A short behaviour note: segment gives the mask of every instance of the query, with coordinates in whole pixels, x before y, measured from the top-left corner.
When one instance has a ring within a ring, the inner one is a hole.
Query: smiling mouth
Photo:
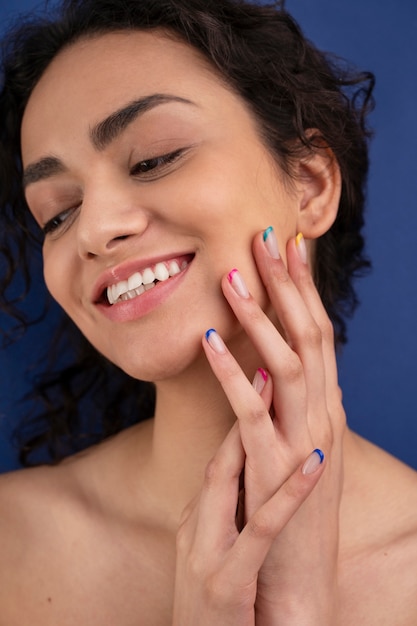
[[[165,282],[171,278],[183,272],[192,260],[194,255],[189,255],[180,259],[172,259],[168,261],[159,263],[135,272],[125,280],[110,285],[104,290],[102,300],[107,304],[112,306],[118,303],[128,301],[139,297],[149,290],[154,288],[159,282]]]

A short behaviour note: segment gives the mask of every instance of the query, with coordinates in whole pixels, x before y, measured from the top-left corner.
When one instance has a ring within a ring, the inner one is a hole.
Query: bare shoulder
[[[341,571],[341,580],[344,593],[345,617],[342,625],[359,624],[365,626],[374,624],[404,626],[412,626],[416,623],[417,605],[417,472],[381,449],[360,438],[356,438],[351,448],[351,456],[346,465],[346,490],[342,511],[342,540],[341,545],[343,565]]]
[[[18,569],[22,572],[21,566],[37,546],[45,547],[46,541],[52,541],[59,525],[63,522],[76,501],[73,485],[61,468],[43,466],[35,468],[21,470],[1,475],[0,480],[0,551],[2,564],[9,563],[8,573]],[[6,568],[0,567],[0,577]]]
[[[61,471],[54,467],[43,466],[35,468],[20,470],[0,475],[0,541],[4,549],[8,548],[4,538],[11,530],[16,537],[17,530],[35,534],[40,528],[45,528],[45,522],[51,514],[51,503],[56,507],[58,501],[65,502],[71,490],[66,485]]]
[[[5,626],[7,622],[18,623],[19,615],[19,605],[22,601],[19,596],[27,590],[26,579],[31,573],[32,554],[41,546],[45,547],[45,542],[38,539],[44,534],[49,535],[49,524],[45,527],[46,512],[51,502],[51,484],[47,478],[48,472],[45,467],[27,470],[21,470],[6,474],[0,475],[0,557],[1,561],[0,574],[0,603],[2,610],[0,621],[1,626]],[[40,572],[33,572],[36,577]]]
[[[137,624],[137,615],[156,615],[154,623],[147,619],[147,623],[163,624],[170,609],[170,595],[162,602],[163,590],[170,589],[176,547],[169,537],[141,520],[140,516],[132,516],[131,511],[141,511],[141,496],[139,492],[139,507],[132,500],[132,491],[124,492],[124,473],[118,468],[126,450],[127,435],[122,436],[79,454],[56,466],[22,470],[0,476],[0,626],[19,626],[30,622],[31,626],[77,626],[81,624],[98,624],[105,626]]]

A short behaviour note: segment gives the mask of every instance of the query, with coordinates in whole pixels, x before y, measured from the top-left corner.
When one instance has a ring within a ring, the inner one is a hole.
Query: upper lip
[[[95,303],[101,301],[103,294],[108,286],[127,279],[136,272],[142,271],[146,268],[151,267],[160,262],[166,262],[175,259],[188,258],[189,261],[195,254],[191,252],[182,252],[178,253],[175,252],[153,257],[137,259],[122,263],[106,270],[99,276],[94,285],[92,293],[92,301]]]

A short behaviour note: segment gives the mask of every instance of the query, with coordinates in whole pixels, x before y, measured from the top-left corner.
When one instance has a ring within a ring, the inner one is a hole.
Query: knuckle
[[[281,375],[285,382],[289,384],[298,382],[302,379],[304,374],[302,365],[301,361],[297,358],[289,358],[283,366]]]
[[[223,383],[226,383],[230,381],[233,381],[233,379],[238,379],[241,375],[241,370],[237,363],[232,361],[233,362],[228,363],[226,368],[222,371],[222,379]]]
[[[256,538],[270,538],[273,534],[273,526],[268,516],[264,513],[258,512],[248,522],[248,531],[250,535]]]
[[[222,468],[222,464],[219,458],[215,455],[209,462],[206,467],[204,474],[204,489],[210,489],[220,482],[223,473]]]
[[[320,327],[322,336],[322,341],[331,345],[334,345],[334,327],[330,319],[326,316],[320,323]]]
[[[280,264],[272,264],[269,266],[270,272],[270,279],[266,281],[266,286],[268,290],[270,290],[277,286],[275,284],[290,284],[290,277],[284,265]]]
[[[216,607],[222,607],[230,603],[231,596],[230,591],[229,585],[225,584],[225,582],[221,576],[215,575],[211,575],[207,580],[205,586],[205,590],[206,598],[209,604]]]
[[[283,489],[286,499],[292,501],[295,503],[299,503],[304,499],[306,491],[306,484],[304,481],[294,480],[289,480],[283,485]]]
[[[323,338],[322,335],[322,331],[318,325],[314,323],[312,323],[305,328],[302,336],[302,340],[304,344],[310,347],[315,348],[321,347]]]
[[[252,306],[248,309],[247,314],[247,322],[251,324],[252,325],[257,325],[263,321],[265,317],[265,315],[263,312],[256,303],[252,303]]]
[[[257,406],[249,407],[248,410],[247,414],[247,418],[249,422],[256,425],[265,420],[267,413],[264,405],[262,406]]]
[[[187,566],[188,572],[191,578],[197,580],[202,580],[207,570],[207,559],[201,552],[191,548],[188,558]]]

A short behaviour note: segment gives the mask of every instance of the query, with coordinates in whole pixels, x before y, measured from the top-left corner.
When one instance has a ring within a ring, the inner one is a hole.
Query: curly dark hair
[[[41,248],[40,236],[25,202],[21,184],[20,127],[25,107],[34,87],[53,58],[64,48],[80,39],[118,30],[163,29],[198,49],[252,110],[265,143],[281,167],[291,176],[293,160],[325,145],[332,150],[341,169],[342,187],[339,211],[333,227],[316,241],[315,280],[327,310],[334,323],[337,344],[346,342],[346,319],[358,304],[352,280],[370,265],[364,255],[362,229],[368,161],[368,130],[364,119],[372,106],[373,75],[350,68],[346,63],[319,51],[308,41],[282,4],[260,5],[237,0],[65,0],[59,7],[49,9],[43,17],[27,19],[10,33],[3,44],[2,79],[0,98],[0,217],[1,223],[0,258],[4,266],[0,282],[1,309],[18,320],[19,328],[25,328],[31,321],[23,314],[14,284],[18,275],[25,294],[30,287],[32,261]],[[48,362],[48,375],[35,382],[34,397],[44,399],[43,413],[30,418],[20,430],[26,439],[22,445],[22,462],[29,464],[37,458],[36,450],[44,450],[52,463],[65,455],[101,439],[133,422],[151,416],[154,405],[154,391],[152,385],[131,379],[99,355],[61,313],[65,327],[60,339],[65,338],[69,360],[65,365]],[[86,423],[85,414],[95,417]]]

